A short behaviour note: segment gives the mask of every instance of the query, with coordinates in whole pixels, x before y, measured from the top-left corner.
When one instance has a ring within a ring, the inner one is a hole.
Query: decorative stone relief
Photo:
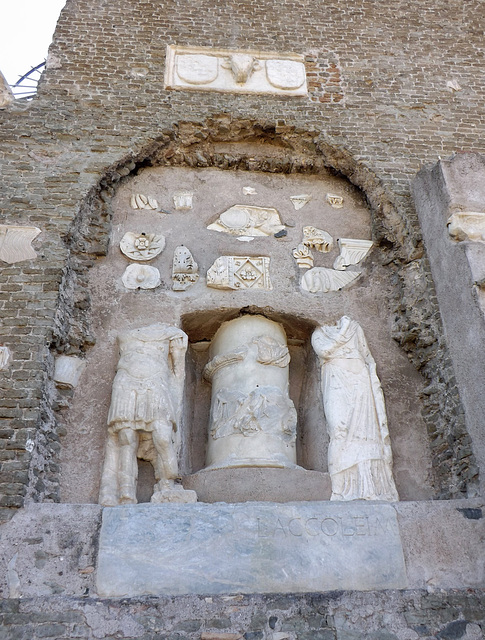
[[[59,387],[75,388],[87,363],[82,359],[76,356],[70,356],[62,355],[57,357],[55,363],[54,380]]]
[[[145,233],[137,234],[128,231],[123,237],[120,243],[120,248],[123,254],[132,260],[141,261],[149,261],[161,253],[165,246],[165,238],[163,235],[149,234]]]
[[[143,209],[154,210],[158,209],[158,204],[157,200],[148,196],[141,194],[132,194],[130,201],[131,207],[134,209]]]
[[[173,198],[174,205],[176,210],[181,210],[179,211],[187,210],[191,210],[193,203],[193,192],[189,191],[181,191],[174,193]]]
[[[344,201],[344,197],[334,194],[327,193],[326,198],[327,202],[334,208],[343,208]]]
[[[230,256],[220,256],[214,263],[207,272],[206,280],[209,287],[224,289],[259,289],[272,290],[269,272],[270,257]]]
[[[223,324],[215,335],[210,348],[210,360],[204,370],[204,376],[212,385],[212,393],[207,462],[209,468],[260,466],[279,467],[294,467],[296,463],[296,410],[288,394],[289,385],[288,368],[290,357],[283,328],[278,324],[261,316],[244,316]]]
[[[312,196],[308,194],[302,194],[300,195],[290,196],[290,199],[296,211],[300,209],[308,203],[312,198]]]
[[[270,236],[285,229],[276,209],[242,205],[234,205],[222,213],[214,223],[208,225],[207,229],[239,236],[256,237],[259,236]]]
[[[26,260],[34,259],[38,256],[32,247],[31,243],[42,231],[36,227],[0,225],[0,260],[10,264],[12,264]]]
[[[333,238],[326,232],[320,229],[318,229],[312,226],[307,226],[303,228],[303,238],[302,243],[308,247],[325,253],[331,251],[333,247]]]
[[[10,87],[2,73],[0,71],[0,108],[4,108],[13,102],[15,99]]]
[[[306,75],[303,55],[288,53],[274,53],[258,51],[242,51],[169,45],[167,49],[165,81],[165,89],[176,89],[246,93],[264,93],[295,96],[307,95]]]
[[[243,190],[243,195],[256,195],[257,193],[256,189],[252,187],[248,186],[244,187],[243,186],[242,192]]]
[[[118,337],[120,356],[112,389],[111,403],[108,416],[108,438],[100,492],[100,503],[106,506],[136,503],[137,458],[150,461],[154,468],[156,482],[151,502],[196,502],[195,492],[185,490],[174,482],[178,477],[178,455],[181,443],[180,422],[185,372],[185,354],[187,347],[187,335],[176,327],[163,323],[158,323],[150,326],[123,332]]]
[[[305,291],[312,293],[323,293],[337,291],[349,285],[353,282],[361,275],[361,271],[338,271],[322,267],[315,267],[305,272],[301,281],[301,288]]]
[[[485,212],[458,212],[449,217],[447,224],[449,233],[452,238],[457,241],[463,241],[467,240],[485,242]]]
[[[6,369],[7,366],[10,358],[10,352],[7,346],[0,346],[0,370]]]
[[[299,267],[299,268],[306,269],[313,267],[314,261],[313,255],[307,245],[300,243],[297,248],[292,251],[293,255]]]
[[[160,274],[158,269],[149,265],[137,264],[132,264],[127,266],[122,278],[123,285],[128,289],[132,290],[141,289],[147,290],[157,288],[161,283]]]
[[[322,371],[321,382],[324,410],[330,439],[328,455],[328,463],[332,486],[331,500],[378,500],[395,501],[399,500],[392,474],[392,455],[383,393],[376,371],[376,364],[370,352],[362,329],[358,323],[343,315],[336,326],[322,326],[315,331],[312,337],[312,345],[319,359]]]
[[[171,288],[175,291],[182,291],[187,289],[195,283],[199,279],[198,266],[191,253],[187,248],[182,245],[175,248],[172,269],[172,277],[173,283]]]
[[[341,238],[337,240],[339,246],[340,252],[339,256],[336,259],[333,266],[335,270],[344,270],[349,266],[359,264],[369,253],[373,245],[372,241],[357,239]]]

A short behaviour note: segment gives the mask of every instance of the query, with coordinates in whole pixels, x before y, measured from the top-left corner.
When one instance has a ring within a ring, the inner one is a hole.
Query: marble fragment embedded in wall
[[[4,108],[13,102],[15,99],[13,94],[8,83],[2,73],[0,71],[0,108]]]
[[[26,260],[34,259],[38,256],[32,247],[31,242],[41,233],[40,229],[36,227],[0,225],[0,261],[12,264]]]
[[[120,248],[123,254],[129,258],[136,261],[149,261],[161,253],[165,246],[165,236],[149,233],[142,233],[138,234],[131,232],[127,232],[123,237],[120,243]]]
[[[337,240],[340,251],[339,255],[336,259],[333,266],[335,270],[344,270],[349,266],[359,264],[369,253],[373,245],[373,241],[358,239],[341,238]]]
[[[342,289],[354,282],[361,275],[361,271],[338,271],[322,267],[314,267],[304,273],[301,282],[301,286],[302,290],[312,293],[323,293],[337,291]]]
[[[485,213],[481,212],[457,212],[449,217],[447,224],[449,233],[452,239],[459,241],[465,241],[465,240],[485,242]]]
[[[172,266],[172,277],[173,283],[171,288],[175,291],[184,291],[197,282],[199,276],[198,265],[189,249],[188,249],[182,245],[175,248]]]
[[[160,273],[158,269],[149,265],[137,264],[132,264],[127,266],[123,275],[122,278],[123,285],[128,289],[132,290],[141,289],[147,290],[156,288],[161,284]]]
[[[0,346],[0,370],[6,369],[7,366],[10,358],[10,352],[7,346]]]
[[[331,500],[378,500],[395,501],[399,500],[392,473],[392,456],[384,398],[380,382],[376,372],[376,364],[370,352],[362,329],[359,324],[344,315],[335,326],[322,326],[315,331],[312,337],[312,345],[318,357],[322,371],[321,380],[322,398],[330,441],[328,453],[328,463],[332,486]]]
[[[269,272],[270,258],[261,256],[256,257],[244,256],[220,256],[214,263],[207,272],[206,279],[207,286],[215,288],[240,290],[241,289],[259,289],[272,290]]]
[[[343,208],[344,201],[344,197],[335,194],[331,194],[329,192],[326,196],[326,201],[327,199],[328,204],[334,208]]]
[[[230,235],[255,237],[260,236],[271,236],[283,230],[284,226],[281,221],[278,211],[275,208],[240,205],[234,205],[222,213],[214,223],[208,225],[207,229],[230,234]]]
[[[167,48],[166,62],[165,89],[187,89],[203,91],[215,91],[245,93],[261,93],[294,96],[307,96],[306,74],[303,55],[298,54],[255,51],[228,50],[197,47],[183,47],[169,44]]]
[[[333,238],[326,232],[312,226],[305,226],[303,229],[303,238],[302,243],[308,247],[313,248],[321,252],[326,253],[332,250],[333,246]]]
[[[173,199],[174,205],[176,210],[181,211],[191,210],[193,205],[193,192],[189,191],[180,191],[173,194]]]
[[[307,245],[300,243],[297,248],[292,251],[293,255],[300,269],[308,269],[313,267],[314,261],[313,255]]]
[[[76,356],[70,356],[62,355],[57,357],[55,363],[54,380],[59,387],[76,388],[82,373],[86,365],[86,361]]]
[[[244,316],[225,323],[219,328],[211,344],[209,361],[204,370],[204,378],[212,384],[212,398],[206,463],[209,468],[242,467],[249,466],[294,467],[296,463],[296,410],[288,394],[289,382],[288,366],[290,361],[285,332],[280,325],[262,316]]]
[[[151,197],[140,194],[132,194],[130,201],[131,207],[136,210],[137,209],[143,209],[154,210],[158,209],[158,204],[157,200]]]
[[[308,194],[302,194],[300,195],[290,196],[290,199],[296,211],[303,207],[311,200],[312,196]]]

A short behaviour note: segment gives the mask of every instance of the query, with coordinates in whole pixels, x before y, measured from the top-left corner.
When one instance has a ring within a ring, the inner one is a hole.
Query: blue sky
[[[0,69],[10,84],[14,84],[18,79],[22,75],[45,59],[49,45],[51,41],[60,12],[67,0],[0,0]]]

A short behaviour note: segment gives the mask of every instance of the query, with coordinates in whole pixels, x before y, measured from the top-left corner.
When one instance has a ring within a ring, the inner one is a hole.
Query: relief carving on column
[[[283,328],[278,324],[261,316],[244,316],[223,324],[212,341],[210,353],[211,359],[204,370],[204,378],[212,384],[212,395],[207,456],[208,468],[244,467],[251,466],[296,467],[296,410],[288,394],[288,368],[290,357]]]
[[[370,352],[362,329],[357,322],[344,315],[335,326],[322,326],[315,331],[312,337],[312,345],[319,359],[321,370],[321,385],[324,409],[330,440],[328,455],[328,464],[332,485],[332,500],[355,500],[359,499],[395,501],[399,500],[392,473],[392,455],[383,392],[376,371],[376,364]]]
[[[175,482],[179,475],[178,466],[178,455],[181,444],[181,413],[185,374],[185,354],[187,347],[187,335],[179,329],[166,323],[158,323],[147,327],[125,331],[118,336],[120,356],[112,389],[111,403],[108,416],[108,438],[100,492],[100,505],[136,504],[136,490],[138,471],[137,458],[150,461],[154,468],[156,482],[151,502],[196,502],[195,492],[185,490]]]

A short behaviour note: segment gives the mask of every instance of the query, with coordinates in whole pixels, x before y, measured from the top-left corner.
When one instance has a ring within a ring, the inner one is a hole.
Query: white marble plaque
[[[303,56],[299,54],[266,52],[251,50],[229,50],[200,47],[186,47],[169,45],[167,49],[165,79],[165,89],[183,89],[188,90],[270,94],[296,96],[307,96],[306,73]]]
[[[392,505],[379,503],[313,503],[174,504],[157,505],[151,504],[104,508],[98,562],[97,585],[98,594],[103,597],[154,595],[295,592],[346,590],[400,589],[407,587],[405,567],[396,514]]]

